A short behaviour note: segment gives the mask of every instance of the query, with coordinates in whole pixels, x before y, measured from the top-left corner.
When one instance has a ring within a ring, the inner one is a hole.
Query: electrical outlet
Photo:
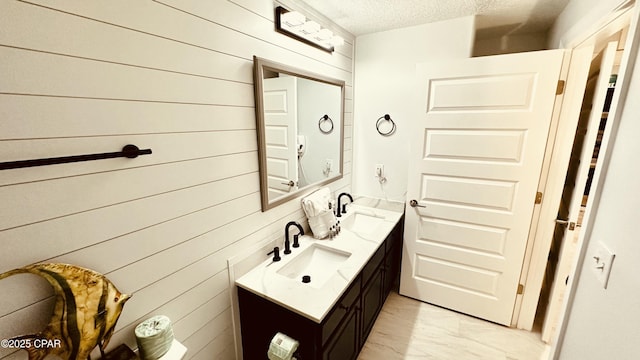
[[[595,247],[590,257],[590,259],[586,259],[586,261],[591,261],[591,267],[592,271],[596,276],[597,280],[602,284],[603,288],[607,288],[608,281],[611,270],[613,260],[615,256],[602,242],[598,242]]]
[[[384,176],[384,165],[382,164],[376,164],[375,167],[375,171],[374,176],[377,178],[383,178]]]

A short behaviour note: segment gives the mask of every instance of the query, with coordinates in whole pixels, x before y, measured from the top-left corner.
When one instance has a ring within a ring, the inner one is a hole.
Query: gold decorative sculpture
[[[56,355],[65,360],[84,360],[90,358],[91,351],[98,345],[103,358],[105,349],[109,342],[118,319],[125,303],[131,296],[120,292],[105,276],[92,270],[73,265],[54,263],[44,263],[31,265],[0,274],[0,280],[12,275],[22,273],[31,273],[42,277],[50,283],[55,293],[55,303],[52,317],[46,328],[38,334],[24,335],[9,340],[8,344],[14,347],[23,348],[28,352],[29,360],[41,360],[50,354]]]

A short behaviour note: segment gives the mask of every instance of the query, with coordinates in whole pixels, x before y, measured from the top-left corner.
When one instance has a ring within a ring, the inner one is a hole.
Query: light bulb
[[[303,26],[302,32],[306,34],[314,34],[319,31],[321,27],[317,22],[311,21],[307,21]]]
[[[333,37],[333,32],[328,29],[321,29],[315,36],[317,39],[322,41],[330,39]]]
[[[291,11],[281,15],[281,20],[287,25],[293,27],[301,25],[305,22],[306,19],[304,15],[296,11]]]

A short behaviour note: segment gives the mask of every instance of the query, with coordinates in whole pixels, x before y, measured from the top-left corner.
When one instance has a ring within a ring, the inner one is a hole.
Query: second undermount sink
[[[376,231],[377,227],[385,221],[384,217],[362,212],[356,211],[349,215],[341,221],[341,227],[350,231],[363,235],[368,235],[372,234]]]
[[[319,244],[314,243],[299,254],[290,262],[277,271],[277,273],[292,279],[297,279],[302,281],[303,276],[309,276],[310,280],[307,285],[317,288],[321,288],[331,276],[335,274],[341,264],[351,257],[351,253]]]

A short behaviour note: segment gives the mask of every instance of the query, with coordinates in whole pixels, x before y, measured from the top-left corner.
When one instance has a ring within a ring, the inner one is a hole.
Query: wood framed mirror
[[[254,56],[254,81],[258,142],[262,211],[270,209],[304,193],[342,178],[343,174],[344,127],[344,102],[345,82]]]

